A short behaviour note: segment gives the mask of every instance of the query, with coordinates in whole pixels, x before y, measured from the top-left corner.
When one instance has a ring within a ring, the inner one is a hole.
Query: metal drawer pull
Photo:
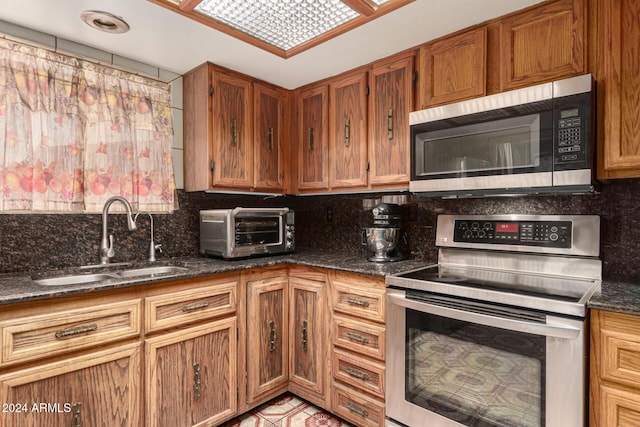
[[[236,118],[232,118],[231,123],[231,146],[234,147],[237,145],[237,122]]]
[[[277,334],[274,321],[270,321],[269,324],[270,331],[269,342],[269,351],[273,353],[276,349]]]
[[[194,363],[193,366],[194,373],[193,374],[193,386],[194,392],[193,399],[197,401],[200,397],[200,386],[201,382],[200,373],[200,367],[198,363]]]
[[[347,303],[354,305],[358,305],[364,307],[369,307],[370,303],[367,301],[351,297],[347,298]]]
[[[387,136],[388,140],[392,140],[393,138],[393,109],[389,108],[388,112],[387,123]]]
[[[97,324],[91,324],[89,325],[83,325],[71,327],[61,330],[55,332],[55,338],[61,338],[78,335],[90,332],[96,331],[98,327]]]
[[[198,301],[200,302],[196,302],[184,305],[181,310],[184,312],[188,312],[208,307],[209,303],[208,301]]]
[[[307,351],[307,342],[308,336],[307,327],[308,323],[307,320],[303,320],[302,324],[301,339],[301,346],[303,350],[303,351]]]
[[[314,129],[315,128],[311,127],[309,129],[309,152],[313,152],[314,150]]]
[[[268,151],[271,152],[273,151],[274,142],[273,127],[269,126],[268,128],[267,137],[268,142],[267,147]]]
[[[351,367],[347,367],[349,368],[346,368],[346,372],[351,376],[360,379],[364,380],[368,380],[370,376],[366,373]]]
[[[73,405],[72,410],[73,414],[71,423],[71,427],[81,427],[81,414],[80,412],[82,404],[78,402],[77,402]]]
[[[361,335],[355,333],[349,332],[347,332],[346,335],[349,339],[356,341],[357,341],[363,344],[367,344],[369,343],[369,339]]]
[[[350,411],[359,415],[363,417],[367,417],[369,414],[369,412],[362,408],[350,402],[346,404],[346,408]]]
[[[344,143],[345,147],[349,147],[350,145],[350,122],[349,118],[345,118],[344,121]]]

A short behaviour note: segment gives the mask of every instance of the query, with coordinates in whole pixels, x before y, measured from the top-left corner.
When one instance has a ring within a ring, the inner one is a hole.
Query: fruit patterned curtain
[[[172,131],[168,85],[128,73],[34,47],[0,39],[0,211],[16,211],[101,212],[104,202],[113,195],[121,195],[128,199],[136,210],[155,212],[169,212],[177,208],[170,147]]]

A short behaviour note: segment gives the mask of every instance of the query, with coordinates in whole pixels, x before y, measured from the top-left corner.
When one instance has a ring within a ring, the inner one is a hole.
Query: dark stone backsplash
[[[412,256],[435,261],[437,252],[434,246],[436,218],[438,214],[594,214],[602,217],[602,257],[604,261],[604,278],[612,280],[640,280],[640,265],[637,261],[640,251],[640,181],[629,181],[617,181],[603,185],[601,193],[596,195],[572,196],[565,195],[451,200],[421,199],[409,194],[409,204],[404,206],[405,216],[405,227],[408,232]],[[162,244],[163,253],[157,259],[190,256],[198,256],[199,238],[198,214],[200,209],[271,206],[288,206],[296,211],[296,245],[299,250],[326,250],[366,256],[361,244],[362,228],[371,225],[371,212],[363,209],[363,199],[381,198],[381,194],[298,196],[267,198],[256,196],[178,192],[180,209],[172,214],[154,215],[155,241]],[[98,262],[98,251],[101,234],[101,215],[94,214],[1,214],[0,219],[0,273],[7,273],[62,268]],[[109,231],[114,234],[116,255],[112,261],[145,260],[148,255],[149,229],[148,218],[140,217],[138,231],[127,231],[124,216],[116,214],[109,214]]]

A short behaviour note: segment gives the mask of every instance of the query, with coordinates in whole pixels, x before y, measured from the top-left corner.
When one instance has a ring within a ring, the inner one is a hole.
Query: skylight
[[[289,57],[305,50],[409,3],[415,0],[184,0],[150,0],[202,23],[283,57]]]

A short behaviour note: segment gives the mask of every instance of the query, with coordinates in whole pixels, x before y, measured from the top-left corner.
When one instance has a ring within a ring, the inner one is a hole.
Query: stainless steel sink
[[[36,276],[32,277],[36,284],[46,286],[58,286],[93,283],[113,279],[130,279],[146,277],[150,278],[159,277],[164,277],[187,272],[189,268],[167,265],[158,266],[142,267],[118,270],[107,271],[98,273],[82,274],[67,274],[59,276],[48,277],[40,274]]]
[[[188,271],[188,269],[183,267],[173,266],[155,266],[151,267],[138,268],[127,270],[118,271],[117,275],[123,278],[128,278],[144,276],[150,276],[152,277],[164,275],[169,275],[182,273]]]
[[[104,274],[79,274],[75,275],[73,274],[61,276],[45,278],[35,280],[33,281],[39,285],[48,286],[56,286],[80,284],[84,284],[102,281],[117,278],[119,277],[114,274]]]

